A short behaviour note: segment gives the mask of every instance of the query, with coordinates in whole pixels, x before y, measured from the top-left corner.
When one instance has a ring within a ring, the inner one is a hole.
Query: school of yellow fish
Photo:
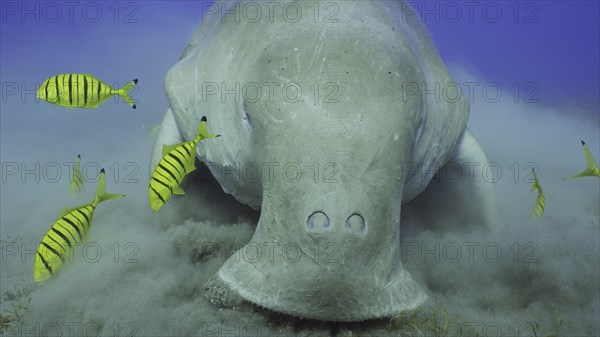
[[[65,207],[60,213],[57,219],[43,237],[37,248],[33,274],[35,282],[42,284],[58,272],[63,265],[72,255],[76,247],[88,241],[95,208],[103,201],[120,198],[125,195],[106,193],[105,188],[106,181],[104,168],[99,175],[95,197],[92,202],[72,208]],[[135,110],[136,105],[128,93],[138,81],[136,78],[119,89],[115,89],[90,74],[61,74],[51,77],[43,82],[37,92],[37,97],[49,103],[68,108],[95,108],[114,95],[118,95]],[[221,136],[209,134],[207,130],[207,118],[203,117],[199,126],[197,136],[191,141],[164,147],[162,158],[151,176],[149,190],[150,205],[153,211],[158,211],[173,194],[184,194],[180,186],[186,175],[195,170],[195,159],[196,147],[200,140]],[[81,172],[81,155],[78,155],[69,180],[69,190],[74,194],[82,193],[85,180]],[[155,126],[151,132],[151,136],[156,137],[159,127]]]
[[[600,178],[600,170],[590,151],[585,142],[582,139],[581,142],[586,160],[586,168],[581,172],[572,176],[562,179],[571,179],[589,176],[592,177],[596,177]],[[534,170],[532,168],[532,172],[534,180],[533,184],[531,188],[532,191],[537,191],[537,197],[535,205],[531,212],[531,218],[539,218],[543,216],[545,205],[545,196],[541,185],[540,185],[538,177]]]
[[[65,207],[60,213],[57,219],[43,237],[38,247],[34,267],[34,280],[41,284],[57,272],[78,246],[87,241],[89,237],[94,211],[102,201],[124,197],[122,194],[108,194],[105,190],[105,170],[101,169],[94,200],[87,204],[71,208]],[[201,140],[218,137],[207,132],[207,117],[202,117],[196,136],[193,140],[172,145],[164,145],[161,159],[152,173],[150,179],[148,192],[150,208],[157,213],[174,194],[182,195],[184,192],[180,185],[186,176],[195,170],[196,147]],[[128,93],[139,80],[134,79],[118,90],[88,74],[59,74],[44,81],[37,92],[37,96],[44,101],[67,108],[95,108],[114,95],[118,95],[135,110],[136,106]],[[579,173],[564,179],[570,179],[591,176],[600,178],[600,170],[585,142],[581,141],[586,159],[586,169]],[[545,207],[545,196],[537,174],[532,170],[534,180],[531,190],[538,192],[535,205],[531,212],[531,218],[541,218]],[[84,178],[80,171],[81,155],[78,155],[69,186],[70,192],[79,193],[84,189]],[[159,127],[155,126],[151,132],[151,137],[156,137]]]

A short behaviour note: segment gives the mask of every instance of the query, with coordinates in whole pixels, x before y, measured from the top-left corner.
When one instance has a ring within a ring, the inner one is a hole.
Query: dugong
[[[251,241],[228,259],[206,286],[209,300],[220,303],[234,295],[262,307],[294,316],[329,321],[354,321],[393,316],[403,310],[415,309],[429,298],[427,292],[401,264],[400,226],[402,205],[426,195],[418,205],[426,205],[428,222],[494,227],[495,201],[493,187],[472,173],[488,162],[485,153],[466,125],[469,112],[467,100],[450,76],[426,30],[408,4],[400,1],[288,1],[278,2],[218,1],[205,12],[204,19],[177,63],[167,73],[165,86],[170,105],[164,116],[151,157],[152,169],[160,159],[162,146],[193,139],[202,116],[208,117],[208,131],[223,137],[200,142],[196,156],[206,164],[224,191],[234,196],[238,201],[260,210],[260,218]],[[432,180],[435,173],[449,167],[462,173],[461,179],[449,179],[443,174]]]

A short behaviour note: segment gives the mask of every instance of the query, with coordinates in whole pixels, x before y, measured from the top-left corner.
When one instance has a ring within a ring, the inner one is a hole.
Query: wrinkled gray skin
[[[202,115],[208,116],[208,131],[223,137],[201,141],[196,155],[207,164],[224,190],[262,213],[252,241],[227,261],[208,285],[207,297],[214,302],[237,296],[268,309],[300,317],[331,321],[355,321],[389,316],[420,306],[429,296],[404,268],[400,259],[400,206],[421,194],[426,195],[418,205],[428,204],[427,220],[442,226],[451,222],[493,227],[494,201],[493,188],[474,175],[467,179],[470,161],[480,166],[488,162],[482,149],[465,126],[469,115],[466,101],[422,96],[421,89],[434,90],[436,82],[442,87],[452,80],[423,26],[415,15],[403,15],[405,3],[390,1],[360,1],[322,2],[315,20],[315,1],[296,1],[289,5],[278,1],[271,14],[267,4],[262,4],[262,17],[256,21],[256,5],[217,2],[216,8],[242,14],[207,15],[177,64],[167,73],[166,88],[171,105],[163,120],[152,155],[152,168],[160,160],[162,145],[193,139]],[[451,162],[453,169],[464,168],[460,181],[430,183],[433,173]],[[239,101],[233,94],[220,95],[238,86]],[[302,17],[295,23],[296,8],[302,9]],[[282,15],[282,8],[287,8],[287,17]]]

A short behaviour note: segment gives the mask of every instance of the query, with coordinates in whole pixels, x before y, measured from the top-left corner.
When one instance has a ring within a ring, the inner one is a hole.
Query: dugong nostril
[[[360,215],[355,213],[350,216],[346,221],[345,226],[347,230],[355,234],[364,235],[366,231],[366,226],[364,220],[364,218]]]
[[[326,214],[320,211],[314,211],[308,218],[306,224],[306,228],[308,232],[322,233],[330,229],[330,223],[329,219]]]

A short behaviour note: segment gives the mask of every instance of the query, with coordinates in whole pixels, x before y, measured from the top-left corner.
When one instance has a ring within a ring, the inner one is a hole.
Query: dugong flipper
[[[156,152],[167,139],[192,139],[202,115],[207,115],[209,132],[223,135],[217,140],[201,144],[197,150],[198,157],[205,162],[223,189],[244,203],[261,210],[260,221],[250,242],[227,260],[208,286],[207,295],[229,300],[235,294],[262,307],[296,316],[332,321],[355,321],[389,316],[418,307],[429,297],[402,265],[400,257],[400,233],[401,205],[418,197],[428,186],[434,172],[454,162],[465,168],[470,160],[485,161],[485,155],[467,128],[468,104],[460,92],[451,98],[427,94],[448,86],[452,81],[427,32],[404,2],[396,1],[290,1],[281,3],[218,1],[208,14],[179,61],[167,73],[166,88],[171,106],[159,130],[152,166],[159,157]],[[457,201],[476,196],[473,218],[464,221],[487,225],[494,204],[492,186],[462,180],[459,185],[440,184],[446,196]],[[263,16],[249,16],[248,10],[263,8]],[[294,11],[303,15],[290,17]]]
[[[485,152],[469,129],[466,128],[456,147],[456,153],[449,162],[439,168],[425,190],[418,197],[403,205],[403,216],[414,222],[426,224],[429,229],[442,230],[450,226],[455,228],[460,227],[467,230],[482,226],[492,234],[498,230],[498,218],[495,195],[493,184],[498,178],[496,168],[487,158]],[[428,174],[433,175],[433,171]]]

